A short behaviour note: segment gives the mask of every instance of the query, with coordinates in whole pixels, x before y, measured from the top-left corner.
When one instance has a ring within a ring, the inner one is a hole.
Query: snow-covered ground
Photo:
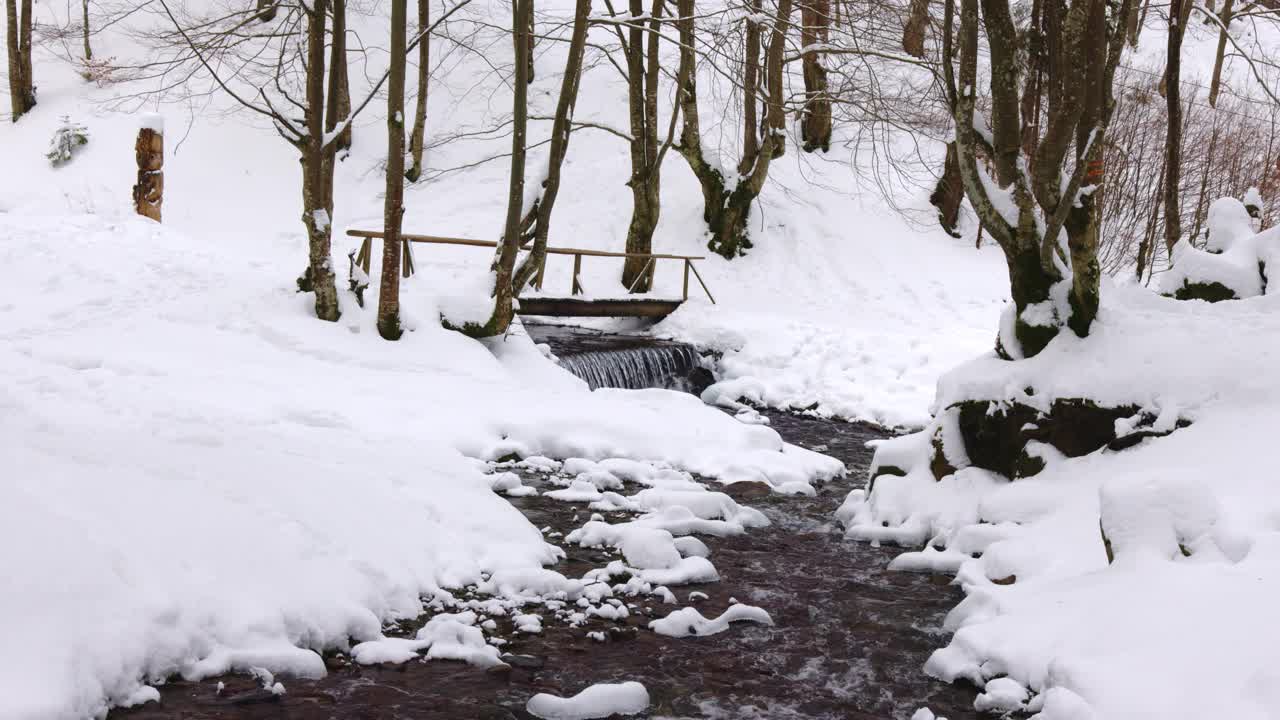
[[[368,641],[367,653],[387,652],[382,622],[419,613],[425,595],[550,563],[558,552],[502,498],[485,462],[509,455],[648,461],[725,480],[761,480],[791,492],[836,470],[828,460],[783,444],[769,428],[741,424],[690,397],[662,391],[593,393],[544,358],[518,330],[505,342],[476,343],[437,327],[438,308],[471,285],[488,260],[482,249],[418,247],[418,274],[404,284],[405,339],[385,344],[347,294],[342,322],[320,324],[291,286],[304,260],[296,153],[265,124],[213,96],[114,113],[103,103],[135,86],[94,87],[42,48],[35,59],[40,105],[18,124],[0,126],[6,171],[0,177],[0,459],[0,573],[15,592],[0,593],[2,717],[76,717],[155,697],[143,683],[178,672],[194,677],[260,666],[305,675],[323,671],[315,650]],[[943,677],[982,676],[992,703],[1017,695],[1002,678],[1038,692],[1047,717],[1275,717],[1274,635],[1262,619],[1275,590],[1280,509],[1270,497],[1266,447],[1277,421],[1275,297],[1209,307],[1154,299],[1138,288],[1112,288],[1094,344],[1064,342],[1024,372],[1053,375],[1065,393],[1112,374],[1114,391],[1192,418],[1194,426],[1127,452],[1053,463],[1038,477],[1006,483],[970,470],[937,484],[917,478],[883,485],[895,525],[910,518],[981,559],[926,558],[934,566],[957,568],[970,596],[953,616],[960,633],[929,669]],[[754,211],[755,250],[732,263],[712,255],[698,265],[718,304],[696,297],[655,330],[721,352],[719,396],[905,426],[926,424],[939,375],[990,348],[1007,287],[999,251],[914,225],[881,206],[859,161],[840,148],[818,163],[792,147]],[[575,132],[550,238],[553,245],[619,250],[631,210],[624,145],[604,132]],[[408,189],[406,230],[491,240],[501,224],[507,167],[500,160]],[[431,137],[483,127],[502,116],[507,95],[473,86],[483,59],[437,48],[446,68],[431,92]],[[379,226],[384,122],[376,109],[357,123],[355,148],[339,167],[335,228]],[[167,120],[164,226],[132,217],[133,140],[144,109]],[[667,155],[656,251],[704,254],[697,186],[681,158]],[[624,89],[605,66],[584,77],[577,119],[624,127]],[[63,114],[87,125],[92,139],[66,167],[50,168],[43,153]],[[431,168],[451,168],[504,149],[498,138],[445,145],[428,153]],[[589,294],[619,293],[617,261],[587,259],[583,278]],[[558,85],[558,49],[541,54],[533,101],[549,111]],[[968,377],[1004,388],[1010,366],[983,357],[945,383]],[[658,533],[642,533],[645,558],[700,557]],[[93,39],[99,57],[137,53],[123,33],[106,32]],[[658,266],[658,293],[679,294],[678,266]],[[552,258],[546,286],[568,288],[569,263]],[[1100,510],[1118,552],[1107,568],[1097,527]],[[341,287],[352,241],[337,234],[334,254]],[[1171,536],[1189,541],[1192,557],[1169,556]],[[568,14],[564,2],[539,2],[539,12]],[[586,499],[607,498],[602,487],[578,487]],[[482,20],[492,9],[479,1],[469,11]],[[924,209],[923,192],[901,203]]]

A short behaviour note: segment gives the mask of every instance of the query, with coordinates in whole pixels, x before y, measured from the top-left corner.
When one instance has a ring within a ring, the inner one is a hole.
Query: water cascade
[[[710,372],[704,368],[697,350],[691,345],[641,336],[613,335],[578,328],[529,324],[527,329],[536,342],[548,344],[564,368],[588,383],[590,389],[607,388],[637,389],[662,388],[698,393],[713,381]]]

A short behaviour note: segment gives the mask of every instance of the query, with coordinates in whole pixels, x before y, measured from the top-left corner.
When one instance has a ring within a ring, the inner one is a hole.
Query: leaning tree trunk
[[[386,340],[398,340],[402,333],[399,314],[399,268],[401,260],[401,230],[403,213],[405,136],[403,112],[405,96],[407,0],[391,0],[391,14],[387,117],[388,151],[385,179],[383,259],[380,278],[377,323],[379,334]]]
[[[631,22],[627,49],[629,118],[631,138],[629,144],[632,172],[628,182],[633,196],[633,208],[626,241],[626,252],[633,255],[625,257],[621,283],[631,292],[648,292],[651,288],[652,272],[647,258],[639,256],[652,252],[652,237],[660,218],[660,170],[658,166],[657,89],[659,78],[659,42],[660,19],[664,9],[664,0],[654,0],[647,33],[642,21]],[[642,17],[644,9],[642,0],[630,0],[631,17]]]
[[[1172,258],[1173,247],[1181,237],[1181,215],[1179,197],[1181,167],[1182,113],[1180,98],[1180,62],[1181,46],[1184,30],[1182,6],[1191,0],[1171,0],[1169,14],[1170,25],[1168,35],[1166,71],[1164,77],[1167,112],[1167,126],[1165,152],[1167,158],[1164,193],[1165,219],[1165,242],[1167,251]]]
[[[429,39],[427,35],[429,24],[429,0],[418,0],[418,32],[419,36],[418,55],[417,90],[413,128],[410,143],[411,164],[404,176],[411,182],[415,182],[422,176],[429,81]]]
[[[1220,16],[1221,27],[1216,50],[1215,60],[1211,83],[1208,96],[1208,100],[1211,107],[1216,107],[1216,102],[1220,92],[1221,77],[1228,37],[1228,31],[1232,18],[1234,0],[1224,0],[1224,2]]]
[[[531,40],[531,0],[513,0],[512,37],[514,48],[512,146],[508,194],[504,231],[491,266],[494,277],[493,301],[494,305],[489,319],[483,324],[469,323],[458,329],[472,337],[489,337],[504,334],[514,317],[514,299],[513,284],[515,265],[522,239],[525,162],[527,145],[526,139],[528,110],[527,91],[529,80]]]
[[[801,42],[802,46],[802,68],[806,94],[801,123],[803,148],[807,153],[820,148],[824,152],[829,150],[832,131],[832,111],[828,88],[827,71],[822,62],[822,52],[816,48],[822,47],[828,41],[829,13],[829,0],[805,0],[802,10]]]
[[[573,28],[558,103],[553,122],[547,172],[534,212],[533,225],[533,246],[528,256],[515,273],[513,292],[518,294],[544,266],[551,214],[558,195],[561,178],[561,171],[570,138],[573,113],[576,104],[589,23],[591,0],[577,0]]]
[[[298,141],[303,177],[303,222],[308,236],[309,262],[306,272],[299,283],[300,288],[314,292],[316,314],[319,319],[334,321],[339,320],[340,312],[331,260],[331,230],[332,176],[329,170],[324,139],[325,73],[325,34],[326,17],[325,0],[313,0],[313,8],[306,12],[307,31],[306,94],[306,110],[307,136]]]

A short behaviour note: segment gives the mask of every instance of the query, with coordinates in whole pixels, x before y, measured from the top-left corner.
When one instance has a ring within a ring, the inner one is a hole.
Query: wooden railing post
[[[691,261],[687,259],[684,260],[683,279],[683,286],[682,299],[686,301],[688,300],[689,292],[688,294],[689,286],[689,273]]]
[[[574,265],[573,270],[571,294],[576,295],[581,293],[581,286],[579,280],[579,276],[581,268],[581,264],[582,254],[574,254]]]

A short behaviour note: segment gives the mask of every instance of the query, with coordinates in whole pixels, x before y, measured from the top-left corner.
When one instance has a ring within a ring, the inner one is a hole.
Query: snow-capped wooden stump
[[[138,214],[161,222],[161,209],[163,197],[163,126],[159,116],[149,116],[144,119],[135,143],[135,150],[137,169],[137,180],[133,188],[133,197],[135,210]]]

